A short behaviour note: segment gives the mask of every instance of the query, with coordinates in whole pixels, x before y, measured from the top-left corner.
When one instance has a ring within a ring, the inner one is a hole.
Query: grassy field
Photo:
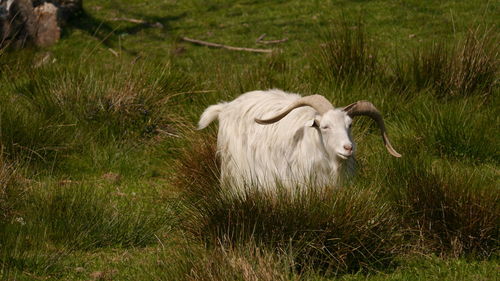
[[[500,189],[499,185],[500,145],[499,54],[500,6],[494,1],[220,1],[187,0],[183,1],[107,1],[85,0],[83,14],[69,23],[57,45],[46,49],[0,50],[0,276],[5,280],[497,280],[500,269]],[[319,92],[339,107],[363,99],[372,101],[383,114],[394,148],[404,156],[398,160],[387,154],[374,125],[362,118],[355,121],[353,133],[357,146],[357,174],[340,189],[294,197],[284,193],[277,199],[249,192],[245,198],[227,198],[218,182],[218,165],[215,155],[217,125],[200,132],[195,130],[199,116],[208,105],[233,98],[248,90],[278,88],[307,95]],[[232,46],[273,49],[271,54],[239,52],[194,45],[182,40],[183,36]],[[264,33],[264,40],[289,39],[281,43],[265,46],[255,41]]]

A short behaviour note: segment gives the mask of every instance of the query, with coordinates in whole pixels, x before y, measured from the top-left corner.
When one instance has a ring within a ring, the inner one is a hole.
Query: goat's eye
[[[322,126],[321,129],[328,129],[331,127],[329,126]]]

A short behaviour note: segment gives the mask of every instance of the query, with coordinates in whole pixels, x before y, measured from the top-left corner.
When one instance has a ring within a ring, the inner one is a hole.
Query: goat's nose
[[[343,148],[347,151],[352,152],[353,147],[352,146],[351,144],[346,144],[342,146],[344,147]]]

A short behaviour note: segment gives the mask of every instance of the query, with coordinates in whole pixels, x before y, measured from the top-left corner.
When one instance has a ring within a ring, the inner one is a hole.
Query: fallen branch
[[[186,37],[182,37],[181,39],[188,42],[195,44],[207,46],[217,48],[221,48],[236,51],[259,52],[257,53],[270,53],[274,51],[270,49],[259,49],[251,48],[237,47],[231,46],[215,43],[209,42],[193,39]]]
[[[133,23],[142,24],[146,24],[147,22],[143,20],[139,19],[129,18],[112,18],[109,20],[114,21],[125,21]]]
[[[284,39],[272,40],[262,40],[256,43],[263,44],[267,44],[265,45],[273,44],[277,44],[285,42],[289,40],[288,38],[282,38]]]
[[[143,25],[147,25],[151,27],[159,28],[163,28],[163,24],[162,24],[159,22],[151,23],[144,20],[131,18],[112,18],[109,20],[114,21],[124,21],[139,24]]]
[[[275,40],[263,40],[266,35],[265,33],[263,34],[257,38],[256,43],[261,44],[265,44],[267,45],[272,44],[276,44],[285,42],[289,40],[290,39],[286,38]]]
[[[265,38],[267,34],[265,33],[263,33],[263,34],[259,36],[256,40],[256,42],[262,41],[264,38],[264,36]]]

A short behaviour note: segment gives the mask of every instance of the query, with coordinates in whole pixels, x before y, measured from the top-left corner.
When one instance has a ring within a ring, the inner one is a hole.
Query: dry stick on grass
[[[266,35],[265,33],[263,34],[257,38],[256,43],[261,44],[265,44],[267,45],[272,44],[276,44],[285,42],[289,40],[288,38],[285,38],[277,40],[263,40]]]
[[[109,20],[114,21],[125,21],[133,23],[142,24],[148,23],[145,21],[140,19],[128,18],[112,18]]]
[[[114,21],[124,21],[138,24],[147,25],[151,27],[162,28],[163,28],[163,24],[162,24],[159,22],[151,23],[141,19],[127,18],[112,18],[109,20]]]
[[[274,40],[262,40],[256,43],[262,44],[266,44],[267,45],[272,44],[276,44],[283,43],[289,40],[288,38],[282,38],[284,39]]]
[[[259,36],[256,40],[257,43],[263,40],[267,35],[268,34],[264,33],[263,34]]]
[[[119,56],[118,52],[117,52],[111,48],[108,48],[108,49],[115,57],[119,57]]]
[[[211,47],[220,48],[236,51],[259,52],[257,53],[270,53],[274,51],[270,49],[259,49],[251,48],[237,47],[231,46],[215,43],[209,42],[193,39],[186,37],[182,37],[181,39],[188,42],[195,44],[207,46]]]

